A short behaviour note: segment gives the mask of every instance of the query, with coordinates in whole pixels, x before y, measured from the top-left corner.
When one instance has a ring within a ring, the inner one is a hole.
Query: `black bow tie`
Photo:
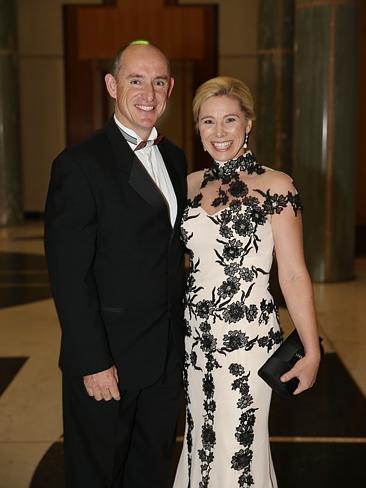
[[[147,146],[148,145],[155,145],[160,143],[164,138],[164,136],[160,135],[156,138],[154,140],[150,140],[142,141],[138,144],[137,142],[137,138],[125,132],[121,127],[120,130],[125,139],[136,146],[134,150],[135,151],[137,151]]]

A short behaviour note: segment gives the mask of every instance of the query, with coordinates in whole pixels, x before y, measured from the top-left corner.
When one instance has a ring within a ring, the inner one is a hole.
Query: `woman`
[[[260,165],[247,147],[254,116],[252,95],[246,85],[239,80],[228,77],[217,77],[198,87],[193,103],[193,114],[204,148],[214,160],[211,168],[191,174],[188,178],[188,204],[182,224],[183,237],[191,259],[186,298],[186,358],[185,377],[187,400],[187,416],[185,440],[173,488],[226,488],[239,487],[272,488],[277,486],[271,458],[268,433],[268,418],[271,390],[256,373],[281,342],[276,306],[267,288],[274,248],[277,259],[280,285],[290,313],[304,345],[306,354],[282,380],[298,377],[300,382],[295,395],[314,385],[320,357],[311,284],[303,256],[300,200],[291,179],[285,174]]]

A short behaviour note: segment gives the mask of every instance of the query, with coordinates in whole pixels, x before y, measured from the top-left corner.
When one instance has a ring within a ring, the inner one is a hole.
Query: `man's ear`
[[[171,77],[169,82],[169,86],[167,96],[168,99],[170,97],[174,87],[174,79],[175,78]]]
[[[104,77],[107,90],[109,94],[112,98],[116,99],[117,89],[117,84],[115,79],[113,75],[109,73]]]

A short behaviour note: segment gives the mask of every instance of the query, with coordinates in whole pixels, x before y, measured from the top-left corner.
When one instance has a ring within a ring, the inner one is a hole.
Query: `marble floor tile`
[[[353,342],[334,339],[333,342],[335,350],[337,350],[340,357],[343,363],[352,376],[365,397],[366,399],[366,344],[356,344]],[[365,418],[365,425],[366,423],[366,416]]]
[[[54,442],[62,433],[61,400],[61,376],[58,370],[54,355],[45,353],[41,358],[32,356],[28,359],[16,377],[3,394],[0,399],[0,442],[28,442],[32,441],[41,442]]]
[[[0,442],[0,488],[28,488],[37,465],[49,448],[50,444],[46,442]]]
[[[317,443],[272,443],[271,449],[277,476],[279,488],[360,488],[366,486],[366,470],[362,469],[366,455],[366,444],[339,444]]]
[[[53,441],[59,437],[62,432],[61,419],[61,401],[60,374],[57,363],[60,333],[54,306],[52,300],[45,300],[37,303],[8,308],[0,309],[0,332],[2,339],[0,346],[0,357],[27,357],[27,360],[19,372],[0,398],[0,442],[7,441]]]
[[[14,379],[23,365],[27,361],[27,357],[0,357],[0,369],[1,373],[0,378],[0,397],[9,385]]]
[[[62,433],[61,400],[61,377],[57,364],[60,332],[52,300],[45,300],[36,303],[0,309],[0,357],[28,357],[13,380],[6,388],[0,399],[0,488],[28,488],[36,467],[46,451]]]
[[[42,355],[52,348],[52,352],[58,351],[58,344],[60,337],[60,330],[55,309],[52,300],[48,299],[34,303],[5,308],[0,309],[0,333],[2,337],[0,344],[0,356],[28,356],[32,353],[36,353]]]

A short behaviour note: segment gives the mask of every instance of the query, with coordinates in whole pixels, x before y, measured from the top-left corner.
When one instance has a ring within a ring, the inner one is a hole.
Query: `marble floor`
[[[42,240],[43,232],[42,223],[33,222],[20,227],[0,229],[0,488],[59,488],[63,487],[61,402],[60,393],[60,373],[57,367],[59,328],[48,285]],[[270,419],[271,445],[280,488],[328,488],[366,486],[366,473],[363,465],[366,458],[366,320],[363,308],[366,298],[366,257],[359,257],[355,263],[356,275],[353,281],[339,283],[314,285],[318,314],[320,333],[324,339],[325,353],[317,384],[312,390],[297,398],[287,401],[274,396]],[[287,331],[291,329],[291,322],[285,309],[281,309],[282,326]],[[184,425],[181,418],[177,439],[176,459],[181,446]]]

